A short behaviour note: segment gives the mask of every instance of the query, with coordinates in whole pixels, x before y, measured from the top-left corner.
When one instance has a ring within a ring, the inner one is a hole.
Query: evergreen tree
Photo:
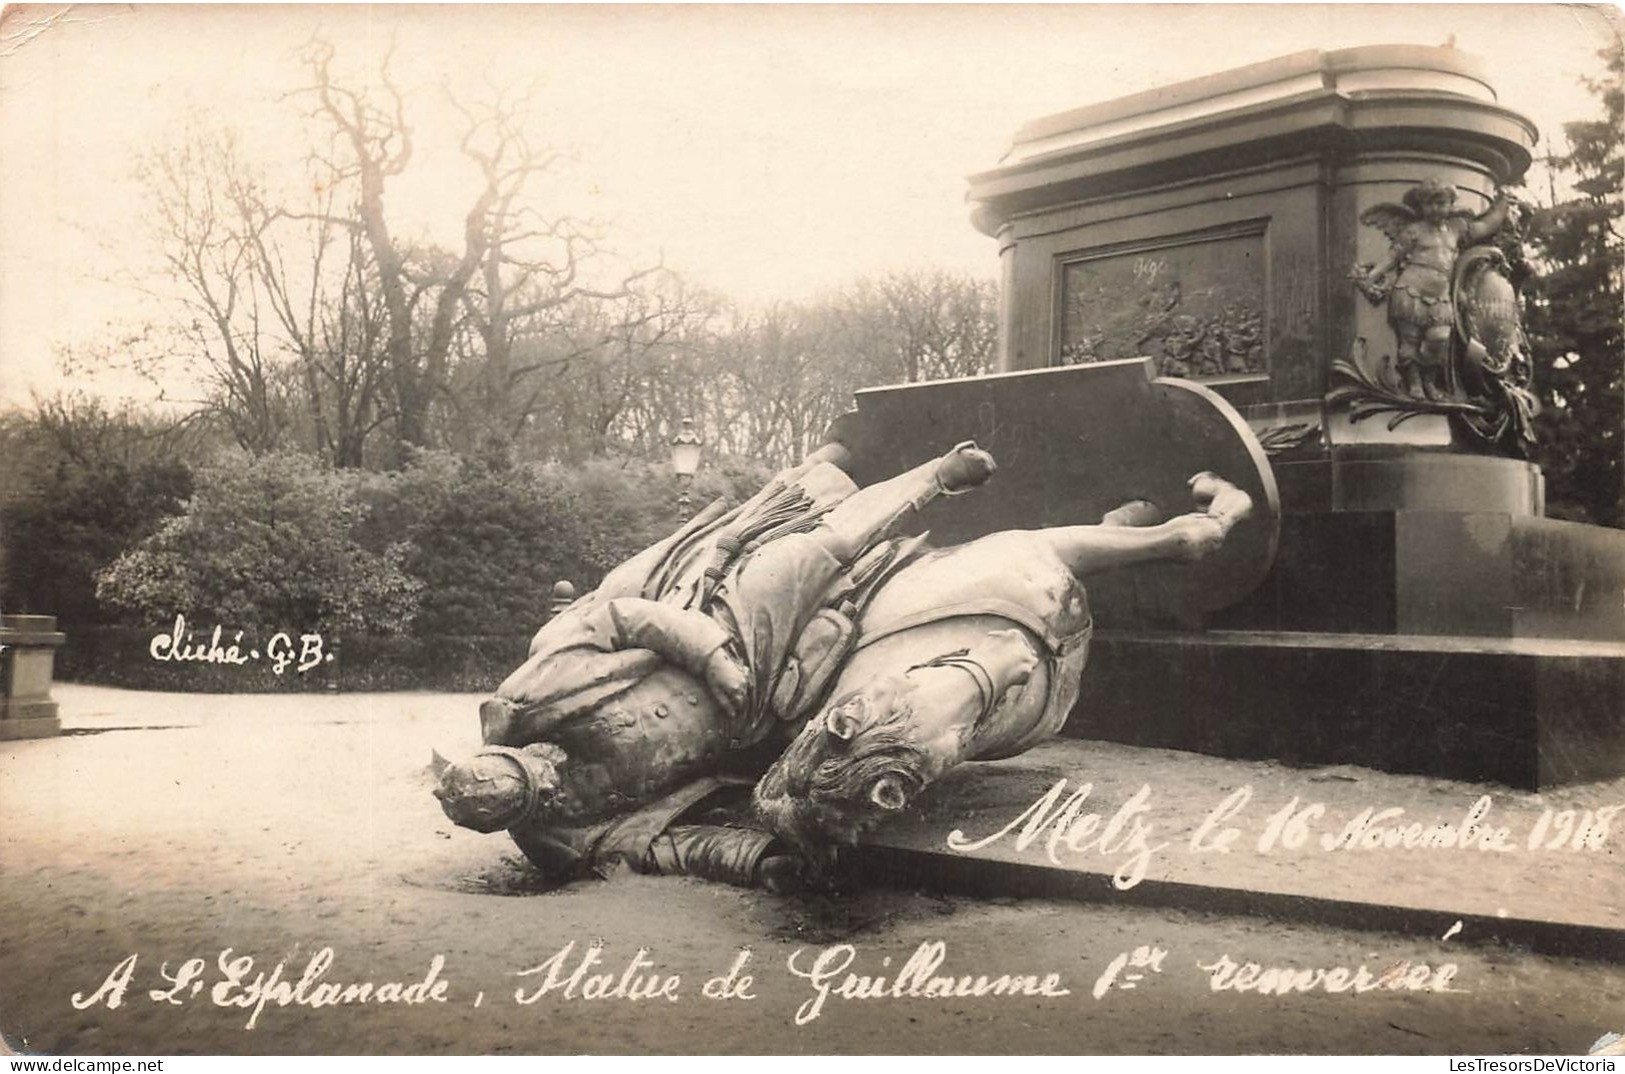
[[[1544,409],[1536,424],[1540,442],[1538,459],[1546,475],[1551,514],[1612,526],[1625,526],[1625,340],[1621,340],[1625,310],[1625,227],[1625,48],[1617,38],[1598,54],[1605,62],[1605,78],[1585,81],[1604,106],[1602,119],[1565,123],[1569,152],[1554,163],[1573,177],[1574,197],[1536,212],[1528,234],[1540,267],[1527,292],[1527,321],[1535,356],[1535,379]]]

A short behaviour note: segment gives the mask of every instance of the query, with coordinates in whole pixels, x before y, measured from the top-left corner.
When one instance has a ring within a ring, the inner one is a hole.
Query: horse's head
[[[995,708],[1007,691],[1028,681],[1039,661],[1034,643],[1023,630],[1009,629],[990,632],[964,650],[944,654],[906,670],[872,677],[855,688],[839,693],[825,710],[811,719],[758,784],[754,803],[769,829],[804,852],[815,853],[824,843],[853,841],[863,828],[901,809],[950,768],[965,758],[976,725]]]

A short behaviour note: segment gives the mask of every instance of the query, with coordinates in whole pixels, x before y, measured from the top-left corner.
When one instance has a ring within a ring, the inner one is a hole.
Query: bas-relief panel
[[[1063,261],[1059,271],[1062,327],[1057,363],[1067,365],[1136,357],[1155,357],[1161,375],[1198,378],[1265,372],[1267,339],[1263,318],[1264,294],[1263,235],[1255,232],[1098,255],[1085,254]]]

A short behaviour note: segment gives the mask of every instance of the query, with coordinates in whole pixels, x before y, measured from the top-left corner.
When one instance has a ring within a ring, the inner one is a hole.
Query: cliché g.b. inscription
[[[1061,268],[1062,324],[1058,363],[1070,365],[1137,357],[1154,357],[1161,375],[1200,379],[1266,371],[1262,235],[1254,233],[1071,260]]]
[[[154,634],[147,649],[150,659],[161,662],[213,664],[241,666],[264,660],[272,672],[279,676],[290,669],[300,674],[334,661],[336,657],[320,633],[292,634],[286,631],[275,631],[261,644],[243,641],[245,632],[218,625],[202,641],[188,625],[184,614],[177,614],[172,626],[165,631]]]

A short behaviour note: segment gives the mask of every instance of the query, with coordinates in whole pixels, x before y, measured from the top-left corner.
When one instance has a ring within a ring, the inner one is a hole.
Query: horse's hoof
[[[939,461],[935,474],[937,483],[945,494],[953,495],[967,491],[986,482],[996,469],[996,464],[992,455],[976,446],[974,442],[968,441],[959,445]]]

